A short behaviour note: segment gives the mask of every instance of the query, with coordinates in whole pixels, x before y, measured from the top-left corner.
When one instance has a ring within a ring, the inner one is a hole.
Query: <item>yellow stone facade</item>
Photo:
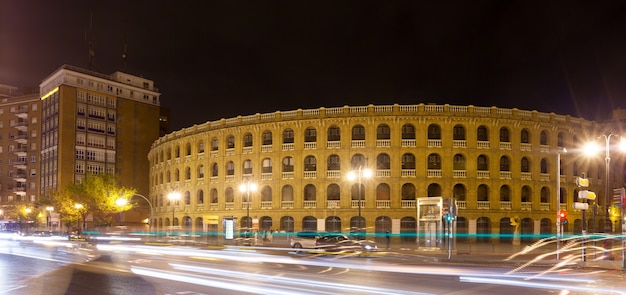
[[[455,198],[458,204],[457,233],[511,233],[510,217],[519,218],[523,234],[555,234],[557,210],[568,209],[570,222],[563,227],[565,232],[580,232],[581,212],[571,208],[578,190],[574,179],[583,173],[589,176],[592,188],[602,197],[604,160],[584,158],[576,150],[581,144],[598,136],[602,125],[592,121],[550,113],[489,107],[417,104],[413,105],[371,105],[286,111],[229,118],[197,125],[171,133],[157,140],[149,151],[150,173],[150,198],[154,207],[152,223],[159,230],[178,225],[191,231],[222,231],[222,220],[233,218],[240,227],[252,226],[260,230],[299,231],[303,230],[348,231],[356,227],[360,216],[367,233],[416,233],[416,198],[434,197]],[[349,171],[371,169],[374,176],[356,181],[346,179]],[[251,203],[247,203],[247,193],[239,192],[239,185],[255,182],[259,189],[250,194]],[[561,159],[560,187],[561,201],[557,205],[557,156]],[[171,203],[167,196],[174,191],[181,193],[181,200]],[[596,222],[601,225],[605,217],[601,211]]]

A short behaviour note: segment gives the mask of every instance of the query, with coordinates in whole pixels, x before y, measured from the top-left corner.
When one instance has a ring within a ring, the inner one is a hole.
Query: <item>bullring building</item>
[[[482,236],[512,233],[511,217],[519,220],[522,235],[555,234],[557,213],[561,208],[569,213],[563,232],[582,232],[581,210],[571,209],[580,189],[576,184],[576,178],[584,174],[599,197],[596,201],[599,208],[610,207],[608,211],[598,210],[593,219],[588,217],[589,227],[601,231],[619,231],[618,209],[605,202],[605,162],[602,156],[585,156],[578,150],[586,141],[595,140],[606,130],[607,125],[575,117],[532,111],[491,107],[440,105],[395,105],[342,106],[340,107],[285,111],[234,117],[192,126],[163,136],[154,142],[148,156],[150,164],[150,198],[154,208],[151,221],[154,227],[164,229],[174,225],[195,232],[211,231],[222,232],[224,220],[233,220],[236,227],[289,232],[306,230],[321,231],[347,231],[359,227],[371,234],[390,232],[413,240],[417,225],[416,204],[420,198],[436,197],[455,198],[458,208],[457,233]],[[611,187],[624,187],[624,156],[613,156]],[[257,190],[240,191],[240,185],[256,184]],[[350,171],[358,171],[359,179],[347,179]],[[173,192],[179,192],[180,199],[167,198]],[[361,173],[371,168],[371,176]]]

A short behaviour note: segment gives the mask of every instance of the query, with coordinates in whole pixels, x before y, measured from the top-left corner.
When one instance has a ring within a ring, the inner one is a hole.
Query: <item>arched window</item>
[[[510,187],[507,185],[502,185],[500,188],[500,201],[503,202],[509,202],[511,201],[510,196]]]
[[[442,189],[440,185],[436,183],[433,183],[428,186],[428,197],[437,197],[442,196]]]
[[[309,127],[305,129],[305,136],[304,141],[307,142],[315,142],[317,141],[317,137],[316,130],[314,127]]]
[[[542,158],[540,164],[540,173],[545,174],[549,173],[548,172],[548,164],[546,159],[544,158]]]
[[[227,187],[225,191],[225,202],[228,203],[233,203],[234,201],[234,191],[231,187]]]
[[[295,135],[294,134],[294,130],[290,128],[288,128],[283,131],[283,144],[290,144],[294,143],[294,139]]]
[[[521,160],[521,172],[530,172],[530,165],[529,161],[527,157],[523,157]]]
[[[453,189],[453,198],[454,198],[458,201],[466,201],[466,189],[464,185],[459,183],[460,184],[456,184]]]
[[[174,175],[174,180],[176,181],[180,181],[180,173],[179,169],[176,169]]]
[[[389,185],[385,183],[382,183],[378,185],[376,189],[376,200],[390,200],[390,187]]]
[[[406,183],[402,185],[402,200],[415,200],[416,198],[416,190],[414,184],[410,183]]]
[[[500,171],[510,171],[510,162],[508,157],[506,156],[502,156],[500,159]]]
[[[245,175],[249,175],[253,174],[253,172],[252,161],[248,159],[243,162],[243,174]]]
[[[466,139],[465,130],[464,126],[460,125],[455,125],[453,129],[453,140],[464,140]]]
[[[187,166],[186,168],[185,166],[185,180],[190,180],[191,178],[191,168]]]
[[[510,142],[509,130],[505,127],[501,127],[503,128],[500,128],[500,142]]]
[[[218,165],[217,163],[213,163],[212,165],[211,172],[211,177],[217,177],[218,175]]]
[[[213,204],[217,204],[219,199],[218,197],[218,193],[217,189],[213,188],[210,193],[210,203]]]
[[[526,185],[525,184],[522,188],[521,195],[521,202],[528,202],[528,203],[532,202],[532,195],[530,186]]]
[[[560,147],[564,147],[564,140],[563,136],[564,137],[563,133],[558,133],[557,138],[557,146]]]
[[[427,165],[428,169],[437,170],[441,169],[441,158],[438,154],[434,153],[433,153],[428,156],[428,163]]]
[[[402,127],[402,139],[407,139],[412,140],[416,139],[415,131],[415,127],[411,124],[404,124]]]
[[[355,170],[359,169],[359,167],[363,168],[367,167],[366,159],[364,155],[360,154],[356,154],[352,156],[351,161],[351,169]]]
[[[478,186],[477,195],[477,200],[480,201],[489,201],[489,191],[487,185],[483,184],[482,184]]]
[[[226,148],[229,149],[233,149],[235,146],[235,137],[233,135],[229,135],[227,138],[227,143]]]
[[[340,128],[334,125],[332,127],[331,125],[328,129],[327,141],[340,141],[341,136],[340,132]]]
[[[245,133],[243,137],[243,146],[246,147],[251,147],[253,144],[253,138],[252,134],[248,132],[249,133]]]
[[[271,146],[273,141],[272,140],[272,132],[270,131],[264,131],[262,135],[262,145],[266,145],[265,146],[269,145]]]
[[[441,129],[439,125],[435,124],[432,124],[428,126],[428,139],[440,140],[441,138]]]
[[[415,169],[416,167],[415,161],[415,157],[414,155],[410,153],[407,153],[402,155],[402,169]]]
[[[285,202],[293,202],[294,198],[293,191],[293,187],[290,185],[284,185],[282,189],[282,201]]]
[[[327,164],[327,170],[330,171],[336,170],[340,170],[340,159],[338,155],[334,154],[328,157]]]
[[[262,173],[272,173],[272,162],[270,158],[264,158],[262,162]]]
[[[198,153],[200,154],[204,153],[205,149],[205,144],[204,140],[200,140],[198,144]]]
[[[191,196],[189,191],[185,191],[184,196],[184,204],[186,205],[190,205],[191,203]]]
[[[304,171],[316,171],[316,159],[315,157],[310,155],[311,156],[306,156],[304,160]]]
[[[333,184],[328,185],[327,190],[327,195],[326,199],[328,200],[332,200],[336,201],[340,200],[340,187],[336,184],[333,183]]]
[[[545,131],[541,131],[540,136],[540,144],[543,145],[548,145],[548,135],[546,131],[544,130]]]
[[[460,154],[455,154],[453,160],[453,170],[465,170],[465,159],[464,155]]]
[[[233,162],[232,161],[228,161],[226,165],[226,175],[231,176],[235,174],[235,166]]]
[[[358,124],[352,128],[352,140],[365,140],[365,129],[362,125]]]
[[[282,172],[293,172],[294,170],[294,158],[290,156],[286,156],[288,157],[284,157],[282,163]]]
[[[219,142],[218,138],[213,138],[212,141],[211,147],[211,151],[218,151],[219,147]]]
[[[203,190],[199,189],[201,190],[198,190],[197,195],[197,204],[204,204],[204,197]]]
[[[386,124],[379,124],[377,128],[377,140],[389,140],[390,138],[390,127]]]
[[[272,190],[270,186],[263,186],[263,187],[261,190],[261,201],[264,202],[271,202],[273,199],[272,194]]]
[[[549,203],[550,197],[550,192],[549,188],[544,186],[544,187],[541,188],[540,197],[541,198],[540,202],[543,203]]]
[[[489,136],[487,127],[481,125],[481,126],[478,127],[477,132],[477,140],[480,141],[489,141]]]
[[[185,148],[186,152],[185,156],[186,154],[186,156],[190,156],[192,151],[192,147],[191,143],[187,143]]]
[[[530,143],[530,137],[528,129],[523,129],[521,132],[521,139],[520,137],[521,143]]]
[[[315,201],[316,199],[316,188],[315,186],[311,184],[307,184],[304,188],[304,196],[303,196],[305,201]]]
[[[376,166],[377,170],[390,170],[390,157],[389,155],[385,153],[382,153],[377,156],[377,161]]]
[[[204,165],[200,164],[198,167],[198,172],[197,170],[198,176],[198,178],[204,178]]]

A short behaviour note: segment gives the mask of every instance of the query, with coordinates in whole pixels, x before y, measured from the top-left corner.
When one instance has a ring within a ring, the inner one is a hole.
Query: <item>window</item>
[[[414,155],[410,153],[405,153],[407,154],[402,155],[402,169],[415,169],[415,157]]]
[[[264,158],[262,162],[262,173],[272,173],[272,162],[270,158]]]
[[[477,130],[477,140],[480,141],[489,141],[488,131],[486,127],[484,126],[479,126]]]
[[[507,128],[503,127],[500,130],[500,142],[510,142],[509,131]]]
[[[198,153],[204,153],[205,145],[203,140],[201,140],[198,145]]]
[[[304,160],[304,171],[316,171],[316,158],[313,156],[306,156]]]
[[[229,149],[233,149],[235,146],[235,139],[233,135],[229,135],[227,138],[227,147],[225,148]]]
[[[461,154],[456,154],[453,159],[453,170],[465,170],[465,157]]]
[[[365,128],[361,125],[355,125],[352,129],[352,140],[365,140]]]
[[[546,131],[542,131],[540,135],[540,144],[543,145],[548,145],[548,136]]]
[[[340,159],[338,155],[334,154],[328,157],[327,168],[327,170],[331,171],[332,170],[340,170]]]
[[[389,126],[385,124],[382,124],[377,127],[377,140],[386,140],[390,139],[390,128]]]
[[[312,127],[308,127],[305,131],[305,142],[315,142],[317,141],[316,134],[316,129]]]
[[[415,133],[415,127],[411,124],[406,124],[402,126],[402,139],[414,139],[416,138]]]
[[[243,174],[248,175],[252,174],[253,173],[252,162],[252,161],[248,159],[243,162]]]
[[[465,140],[465,128],[461,125],[455,125],[453,129],[453,140]]]
[[[245,133],[243,137],[243,146],[246,147],[251,147],[253,144],[253,137],[251,133]]]
[[[388,154],[384,153],[377,155],[377,159],[376,168],[379,170],[389,170],[390,168],[390,157]]]
[[[486,156],[484,155],[480,155],[477,159],[477,170],[483,171],[487,171],[488,169],[488,160]]]
[[[521,161],[521,172],[530,172],[530,168],[529,166],[530,164],[528,158],[524,157],[523,157]]]
[[[288,157],[283,158],[282,165],[282,172],[293,172],[294,170],[294,166],[295,162],[293,158],[293,157],[288,156]]]
[[[505,156],[502,156],[500,160],[500,171],[510,171],[510,169],[509,158]]]
[[[328,130],[328,141],[340,141],[340,136],[341,138],[339,127],[335,126],[331,126]]]
[[[217,138],[213,138],[212,140],[211,151],[217,151],[219,148],[219,140]]]
[[[441,130],[440,126],[436,125],[437,124],[432,124],[428,126],[428,139],[440,140],[441,138]]]
[[[527,129],[523,129],[521,132],[521,143],[530,143],[530,138],[529,133]]]
[[[286,144],[294,143],[294,133],[293,129],[288,128],[283,131],[283,143]]]
[[[272,135],[271,131],[264,131],[262,137],[262,145],[272,145]]]
[[[434,169],[436,170],[441,169],[441,159],[439,155],[435,153],[428,155],[428,169]]]
[[[235,166],[233,162],[231,161],[229,161],[226,165],[226,175],[230,175],[228,176],[234,175],[235,171]]]

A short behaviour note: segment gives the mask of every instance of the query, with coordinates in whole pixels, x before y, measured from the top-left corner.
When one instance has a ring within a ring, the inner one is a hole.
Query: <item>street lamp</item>
[[[561,164],[560,166],[561,158],[561,154],[568,151],[564,148],[561,149],[563,150],[557,151],[556,174],[556,225],[557,229],[556,244],[557,251],[556,252],[556,258],[557,262],[560,259],[559,240],[562,233],[562,228],[560,212],[560,200],[561,198],[560,193],[561,187],[560,189],[561,175]]]
[[[54,211],[54,207],[50,206],[46,206],[47,216],[47,226],[50,231],[52,227],[52,219],[51,212]]]
[[[78,203],[77,203],[74,205],[75,209],[79,211],[79,217],[77,221],[78,235],[79,237],[82,233],[81,221],[82,217],[82,212],[81,212],[84,207],[82,204]]]
[[[609,215],[611,202],[610,199],[610,161],[610,140],[612,136],[620,137],[618,135],[612,134],[600,136],[605,138],[605,149],[604,147],[605,154],[605,207],[604,211],[606,218],[604,228],[608,220],[611,224]],[[584,149],[586,154],[590,155],[594,155],[598,153],[601,149],[595,142],[590,142],[585,145]],[[622,137],[619,147],[622,151],[626,151],[626,140]]]
[[[144,199],[148,204],[150,208],[149,220],[148,224],[150,229],[152,222],[153,207],[151,202],[144,196],[140,194],[135,193],[133,196],[138,196]]]
[[[372,173],[371,169],[361,167],[360,165],[356,171],[350,171],[347,175],[348,180],[352,181],[356,180],[358,185],[357,191],[358,195],[358,230],[359,232],[363,229],[362,222],[361,210],[362,196],[361,188],[362,184],[362,177],[367,179],[372,177]]]
[[[120,206],[120,212],[119,219],[120,225],[124,225],[122,223],[122,215],[123,209],[128,203],[128,202],[125,198],[121,197],[116,200],[116,204],[119,208]]]
[[[179,200],[181,198],[181,194],[178,192],[172,192],[168,194],[168,198],[171,202],[172,206],[172,218],[171,227],[172,229],[174,225],[175,211],[175,202]]]
[[[246,223],[246,227],[250,229],[252,228],[252,223],[250,219],[250,208],[251,198],[250,200],[251,193],[257,190],[257,184],[253,182],[248,181],[247,183],[241,184],[239,188],[240,192],[245,193],[246,195],[247,206]]]

